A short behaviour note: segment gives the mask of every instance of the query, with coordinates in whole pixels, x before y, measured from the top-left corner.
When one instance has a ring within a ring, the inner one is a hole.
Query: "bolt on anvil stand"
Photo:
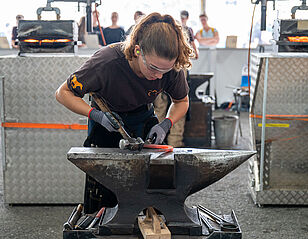
[[[197,192],[217,181],[233,170],[245,161],[255,153],[251,151],[217,150],[178,148],[172,152],[151,160],[151,155],[157,151],[147,149],[140,152],[135,152],[117,149],[101,148],[72,148],[68,153],[67,158],[79,168],[95,179],[100,183],[115,193],[118,200],[118,205],[114,208],[107,208],[102,222],[99,226],[99,235],[129,235],[134,234],[139,231],[136,225],[136,219],[141,211],[146,208],[153,207],[161,212],[166,220],[166,224],[172,235],[188,235],[195,236],[208,235],[210,239],[212,235],[223,234],[233,236],[232,238],[241,238],[241,232],[236,218],[233,211],[228,219],[237,226],[238,231],[219,231],[212,222],[212,229],[211,225],[207,225],[210,220],[206,220],[206,212],[202,211],[202,207],[189,207],[185,205],[185,201],[188,196]],[[222,222],[217,221],[218,225]]]

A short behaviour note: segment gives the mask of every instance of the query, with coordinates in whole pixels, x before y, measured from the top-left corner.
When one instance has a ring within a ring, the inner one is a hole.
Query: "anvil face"
[[[184,202],[188,196],[205,188],[222,178],[256,153],[251,151],[217,150],[198,149],[188,148],[175,148],[174,152],[163,155],[155,159],[151,159],[151,155],[157,154],[157,150],[144,149],[140,152],[135,152],[118,149],[100,148],[83,148],[72,148],[67,155],[68,159],[83,171],[95,179],[100,183],[115,193],[118,199],[117,212],[107,221],[105,221],[106,225],[133,225],[138,214],[144,209],[150,206],[154,207],[163,213],[166,219],[166,223],[168,227],[181,224],[193,228],[200,227],[200,222],[195,209],[187,207]]]

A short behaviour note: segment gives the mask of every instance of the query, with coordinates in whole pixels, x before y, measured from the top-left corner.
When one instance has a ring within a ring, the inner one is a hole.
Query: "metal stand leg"
[[[242,137],[242,130],[240,120],[241,101],[241,94],[240,96],[241,91],[240,89],[236,89],[233,91],[235,103],[237,116],[238,116],[238,129],[236,137],[236,144],[238,144],[238,138],[239,132],[241,137]]]

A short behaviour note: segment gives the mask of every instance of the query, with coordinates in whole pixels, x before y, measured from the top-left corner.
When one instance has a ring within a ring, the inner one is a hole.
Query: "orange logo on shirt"
[[[158,91],[156,90],[149,90],[148,93],[147,93],[149,97],[153,95],[156,96],[162,92],[162,89]]]
[[[74,89],[77,87],[80,87],[80,90],[82,90],[83,86],[80,82],[77,81],[77,77],[74,75],[72,75],[73,80],[72,78],[71,83],[71,84]]]

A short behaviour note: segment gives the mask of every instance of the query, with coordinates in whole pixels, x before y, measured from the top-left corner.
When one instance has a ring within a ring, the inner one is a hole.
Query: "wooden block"
[[[139,228],[142,234],[144,239],[171,239],[171,234],[169,230],[165,224],[162,218],[156,214],[155,210],[151,207],[149,207],[147,211],[146,216],[139,216],[138,218],[138,222]]]
[[[227,36],[226,43],[226,48],[236,48],[237,46],[237,36]]]

